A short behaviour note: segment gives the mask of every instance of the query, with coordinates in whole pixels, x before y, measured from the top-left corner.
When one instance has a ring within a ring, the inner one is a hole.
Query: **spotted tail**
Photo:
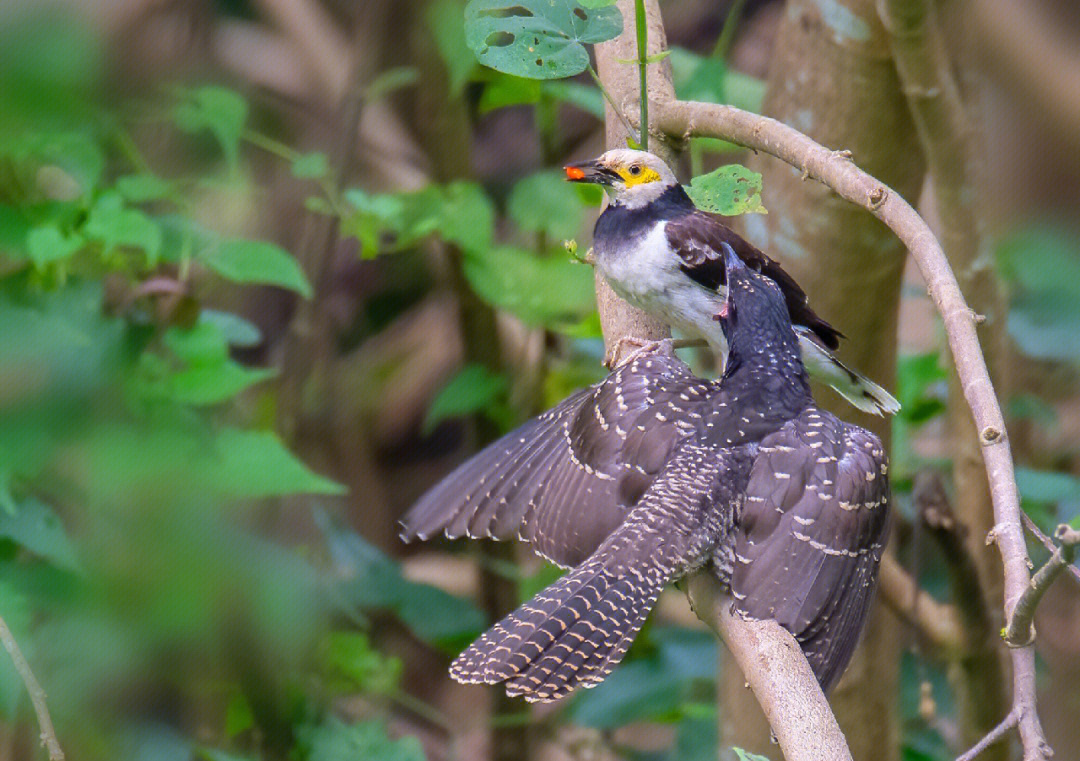
[[[838,359],[807,329],[796,326],[803,361],[809,374],[814,378],[828,385],[858,409],[868,413],[881,416],[896,414],[900,409],[900,404],[892,395],[879,385],[848,367]]]
[[[520,607],[489,630],[453,662],[450,673],[460,683],[489,683],[506,682],[508,695],[525,697],[529,701],[555,701],[580,685],[593,686],[603,680],[620,661],[643,623],[667,580],[667,576],[647,568],[645,573],[617,574],[608,559],[598,553],[594,557]]]

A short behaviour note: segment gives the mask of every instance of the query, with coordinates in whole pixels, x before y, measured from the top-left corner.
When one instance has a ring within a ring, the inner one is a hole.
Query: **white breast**
[[[667,241],[664,221],[637,243],[599,257],[597,265],[603,275],[618,295],[633,305],[662,319],[691,337],[704,339],[720,354],[726,354],[726,342],[719,324],[713,317],[721,308],[724,298],[723,292],[714,292],[696,283],[679,268],[680,260]]]

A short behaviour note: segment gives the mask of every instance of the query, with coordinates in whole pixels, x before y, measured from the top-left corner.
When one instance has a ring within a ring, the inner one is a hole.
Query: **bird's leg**
[[[616,341],[607,354],[603,364],[610,369],[623,365],[646,354],[663,352],[669,355],[673,350],[673,341],[669,338],[658,340],[644,339],[632,336],[624,336]],[[627,346],[631,349],[625,356],[620,356]]]

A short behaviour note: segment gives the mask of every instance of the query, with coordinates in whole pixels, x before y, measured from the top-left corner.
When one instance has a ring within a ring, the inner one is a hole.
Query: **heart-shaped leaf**
[[[466,42],[482,64],[509,74],[535,79],[551,79],[573,76],[585,70],[589,64],[589,55],[584,45],[608,41],[622,32],[622,17],[616,7],[585,8],[575,0],[471,0],[465,10]]]

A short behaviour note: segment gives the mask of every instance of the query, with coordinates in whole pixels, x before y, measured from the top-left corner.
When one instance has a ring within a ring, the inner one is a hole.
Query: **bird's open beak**
[[[565,166],[566,179],[572,182],[591,183],[605,185],[620,178],[618,174],[597,162],[593,160]]]
[[[746,268],[745,264],[728,243],[721,243],[724,260],[726,276],[726,294],[724,302],[716,316],[716,319],[726,319],[729,313],[734,289],[734,279],[739,277]]]

